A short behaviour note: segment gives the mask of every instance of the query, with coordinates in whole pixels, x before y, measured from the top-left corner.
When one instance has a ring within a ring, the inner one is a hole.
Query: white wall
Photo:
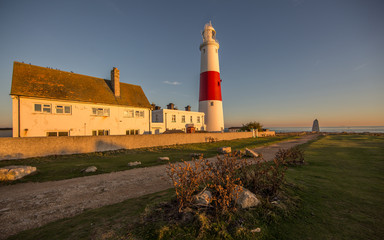
[[[206,113],[207,117],[206,121],[207,131],[218,132],[224,131],[224,127],[223,110],[222,101],[214,100],[208,100],[206,101],[200,101],[199,104],[199,111],[204,112]]]
[[[139,108],[110,105],[93,104],[76,102],[49,100],[20,97],[20,99],[13,97],[13,136],[18,137],[18,106],[20,103],[20,137],[28,137],[47,136],[47,132],[70,132],[70,136],[91,136],[93,130],[109,130],[109,135],[126,135],[126,130],[139,130],[139,134],[148,133],[150,128],[150,110],[147,108]],[[51,113],[34,112],[34,103],[39,104],[51,104]],[[144,117],[138,117],[128,118],[123,116],[125,110],[144,111]],[[91,108],[96,108],[109,108],[110,113],[109,116],[94,116]],[[71,106],[71,114],[57,114],[54,107],[58,105],[62,105]]]
[[[172,130],[181,130],[186,131],[186,129],[188,124],[193,124],[197,131],[198,130],[204,130],[206,129],[205,122],[205,114],[202,112],[183,111],[179,110],[163,109],[159,109],[161,110],[156,110],[152,111],[152,118],[155,123],[156,117],[157,116],[158,121],[162,123],[163,124],[163,128],[159,130],[160,132],[161,133],[167,130],[167,129]],[[172,120],[172,116],[175,115],[176,119],[175,123]],[[182,116],[185,116],[185,122],[182,122]],[[196,122],[198,117],[200,117],[200,123]],[[190,120],[191,116],[192,118],[192,123]],[[153,126],[152,129],[154,128]]]

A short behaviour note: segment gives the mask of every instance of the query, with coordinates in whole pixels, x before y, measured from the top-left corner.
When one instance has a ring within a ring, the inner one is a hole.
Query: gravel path
[[[0,186],[0,239],[4,239],[21,231],[41,226],[56,220],[77,215],[87,209],[92,209],[120,202],[130,198],[135,198],[144,195],[161,191],[172,187],[165,170],[166,166],[163,165],[145,168],[139,168],[123,171],[64,180],[39,183],[24,183],[6,186]],[[257,153],[262,153],[265,160],[271,160],[280,148],[286,149],[296,145],[304,143],[316,137],[318,135],[308,135],[297,139],[285,141],[264,147],[260,147],[255,149]]]

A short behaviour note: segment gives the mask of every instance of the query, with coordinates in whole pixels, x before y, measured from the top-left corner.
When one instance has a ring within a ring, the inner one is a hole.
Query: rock
[[[97,167],[95,166],[89,166],[91,167],[87,167],[87,168],[83,170],[83,172],[88,173],[92,172],[96,172],[97,171]]]
[[[253,233],[257,233],[261,232],[261,228],[255,228],[257,229],[252,229],[251,232]]]
[[[140,161],[136,161],[134,162],[130,162],[129,161],[128,166],[134,166],[141,165],[141,162]]]
[[[192,153],[191,152],[190,157],[197,159],[203,158],[203,153]]]
[[[169,157],[159,157],[158,159],[162,161],[169,161],[170,160]]]
[[[259,204],[260,204],[260,200],[256,197],[256,195],[247,189],[239,186],[237,187],[240,187],[238,195],[237,204],[242,208],[248,208],[256,206]]]
[[[231,147],[222,147],[218,149],[218,152],[222,154],[226,154],[231,153]]]
[[[245,150],[245,155],[249,157],[255,157],[255,158],[259,157],[259,154],[247,148]]]
[[[36,171],[37,170],[36,167],[28,166],[5,166],[7,167],[0,168],[0,181],[3,181],[16,180],[28,175]]]
[[[194,201],[197,205],[201,205],[206,206],[210,204],[212,200],[212,195],[210,191],[208,190],[203,190],[203,191],[199,193],[193,197]]]

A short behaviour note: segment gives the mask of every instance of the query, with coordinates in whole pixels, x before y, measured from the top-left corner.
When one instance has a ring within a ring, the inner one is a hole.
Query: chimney
[[[185,111],[191,111],[191,107],[192,106],[188,105],[185,107]]]
[[[155,106],[154,110],[155,109],[156,110],[160,110],[162,108],[159,106]]]
[[[174,104],[172,103],[170,103],[167,105],[167,109],[169,109],[173,110],[174,108]]]
[[[117,68],[113,67],[113,70],[111,72],[111,83],[113,92],[116,97],[120,97],[120,77],[119,70]]]

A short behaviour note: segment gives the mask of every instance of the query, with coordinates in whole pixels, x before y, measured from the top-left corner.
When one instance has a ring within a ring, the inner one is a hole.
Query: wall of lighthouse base
[[[219,132],[224,131],[224,127],[223,110],[222,101],[216,100],[209,100],[205,101],[200,101],[199,104],[199,112],[204,112],[205,114],[205,123],[206,125],[207,131],[214,132]]]

